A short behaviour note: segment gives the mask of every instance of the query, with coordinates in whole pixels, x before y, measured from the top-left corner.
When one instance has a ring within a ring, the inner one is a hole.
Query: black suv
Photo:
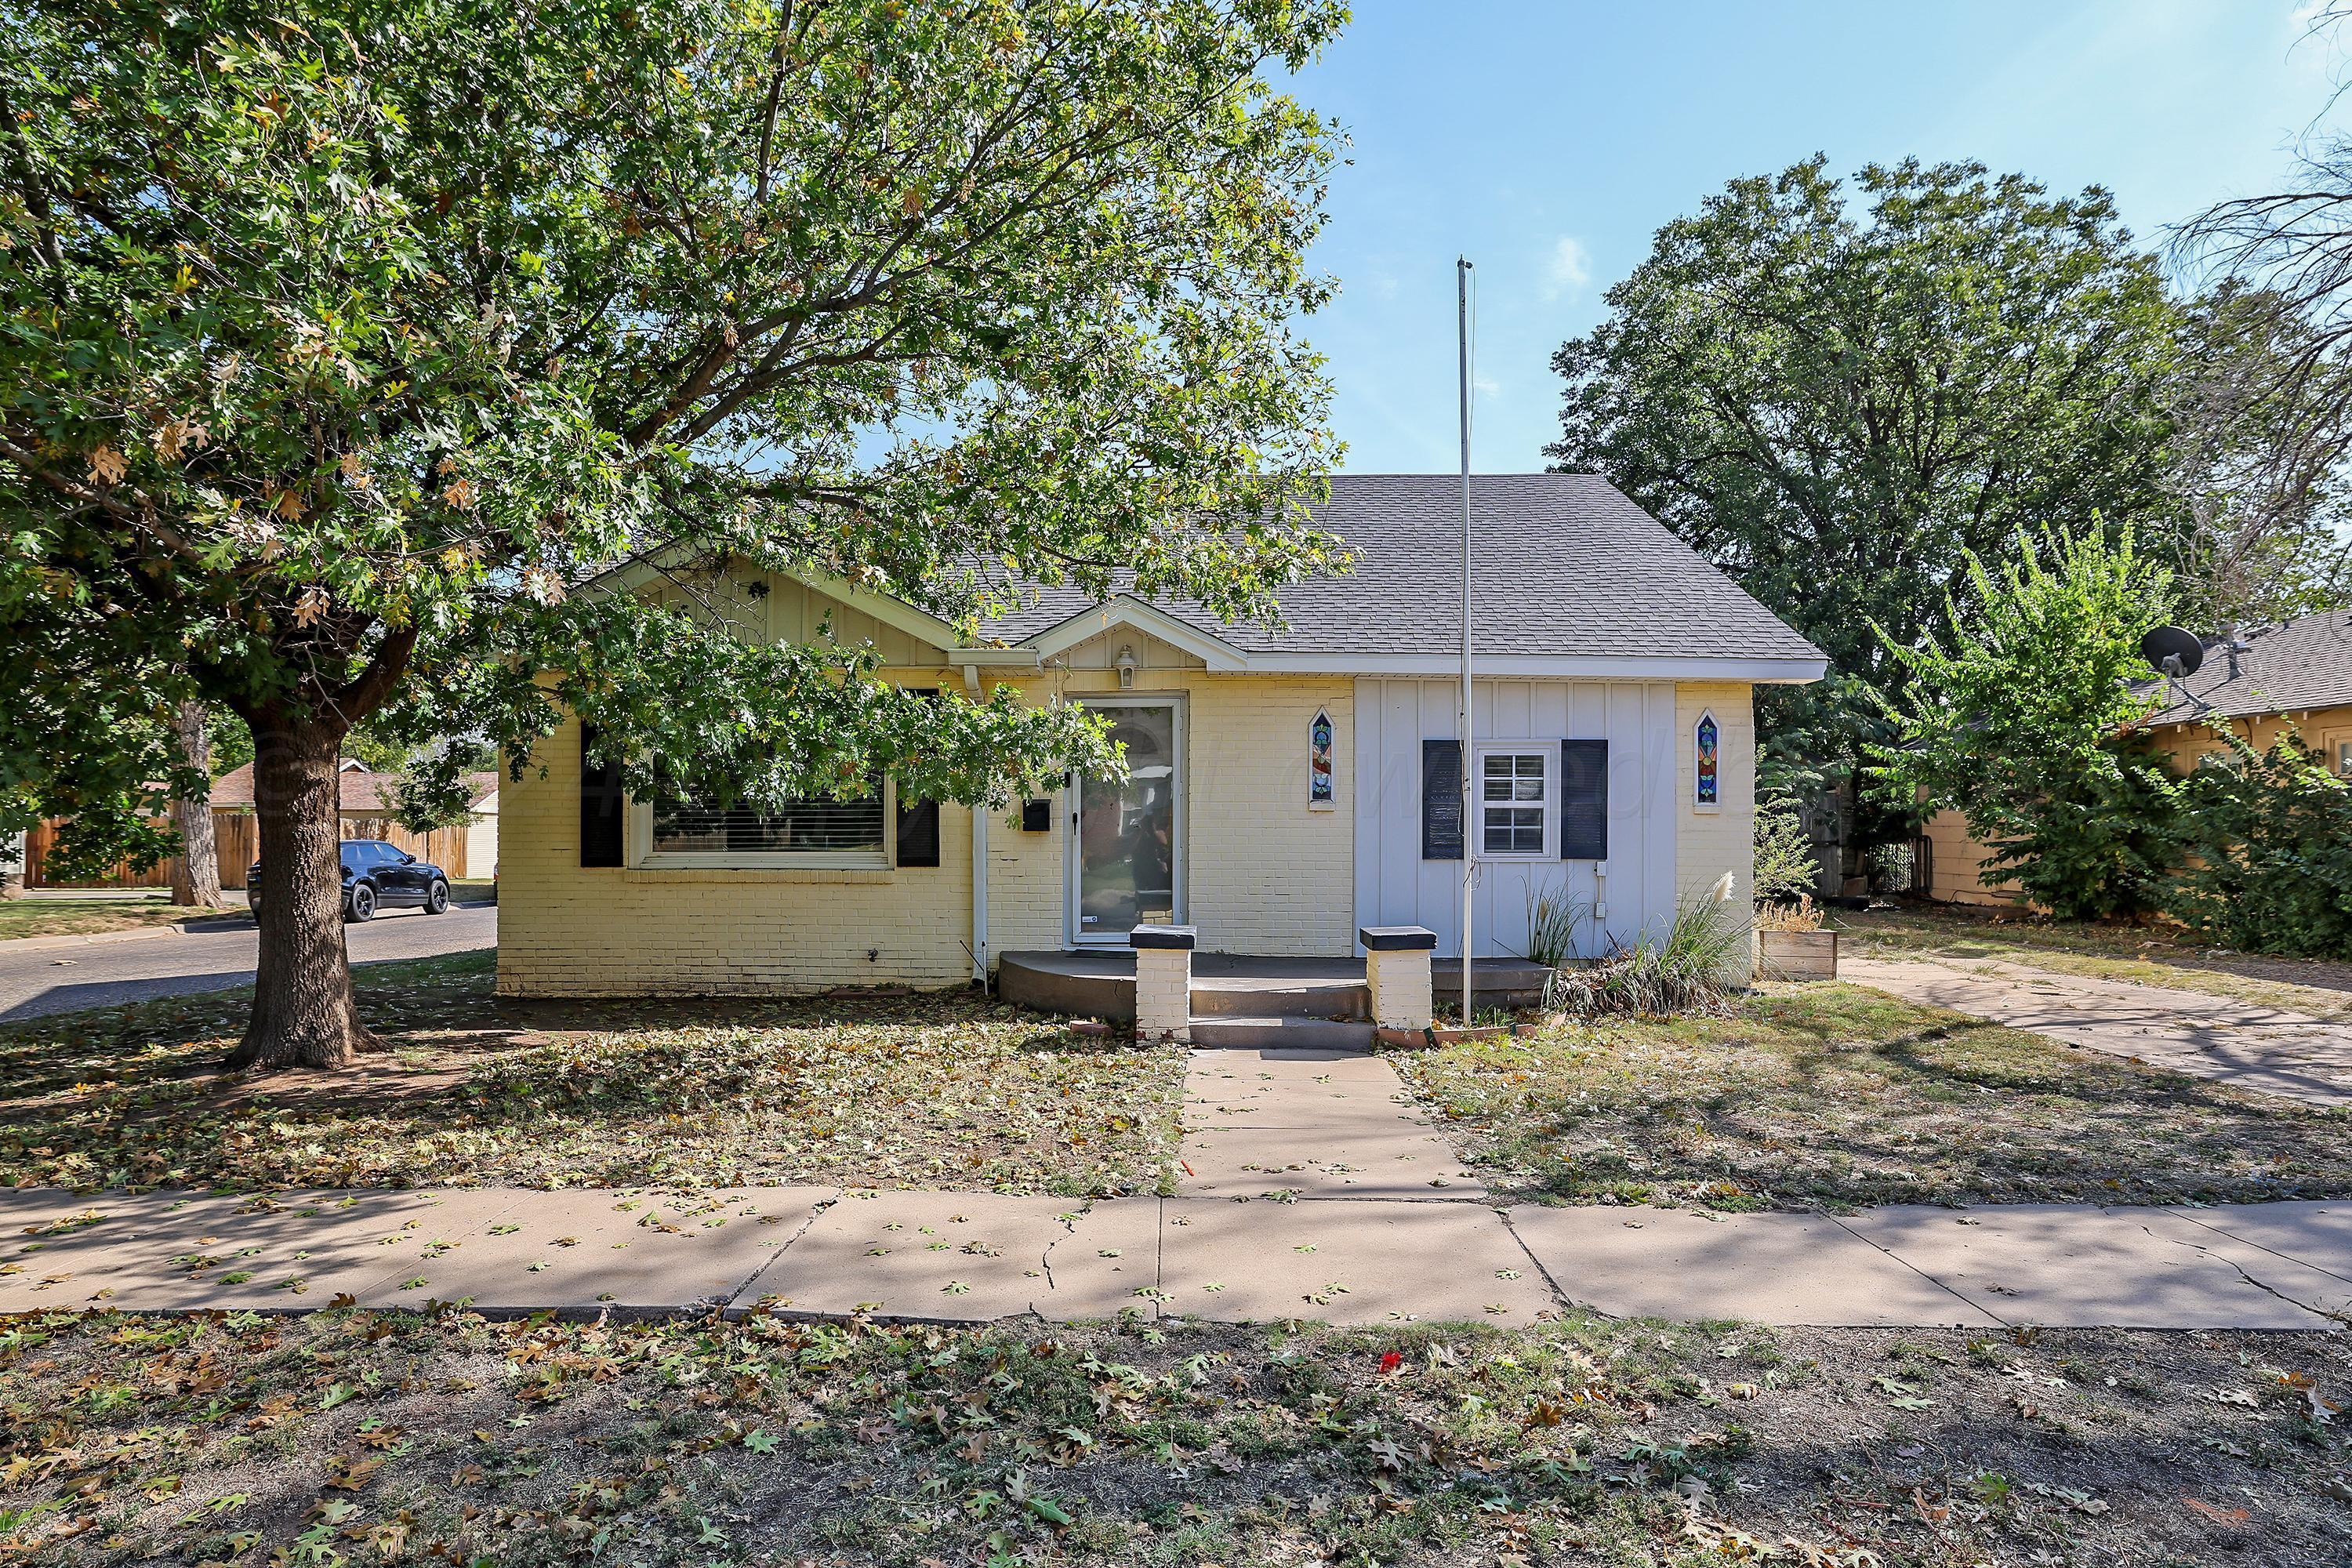
[[[432,914],[446,913],[451,899],[446,876],[439,867],[416,859],[390,843],[366,839],[342,840],[341,853],[343,918],[348,921],[371,921],[380,908],[418,907]],[[249,868],[247,881],[248,908],[257,916],[259,910],[260,863],[257,859]]]

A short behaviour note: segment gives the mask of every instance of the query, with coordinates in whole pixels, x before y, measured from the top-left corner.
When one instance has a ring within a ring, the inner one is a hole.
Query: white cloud
[[[1587,247],[1575,237],[1563,235],[1555,241],[1548,264],[1543,295],[1548,301],[1575,296],[1591,281],[1591,257]]]

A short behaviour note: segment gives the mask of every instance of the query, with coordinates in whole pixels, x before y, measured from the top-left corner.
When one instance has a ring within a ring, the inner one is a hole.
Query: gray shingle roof
[[[2336,610],[2314,615],[2240,636],[2245,647],[2233,662],[2226,650],[2210,642],[2198,673],[2172,682],[2172,700],[2146,721],[2151,723],[2189,722],[2210,717],[2292,712],[2352,703],[2352,610]]]
[[[1486,656],[1629,657],[1819,659],[1819,651],[1599,475],[1533,473],[1472,477],[1474,653]],[[1460,479],[1451,475],[1342,475],[1331,479],[1329,501],[1317,510],[1317,524],[1342,537],[1356,557],[1351,573],[1290,584],[1279,594],[1286,627],[1223,624],[1194,605],[1161,600],[1160,609],[1249,653],[1452,654],[1460,648]],[[1072,589],[1045,589],[1027,606],[987,626],[989,636],[1013,643],[1033,637],[1097,603]]]

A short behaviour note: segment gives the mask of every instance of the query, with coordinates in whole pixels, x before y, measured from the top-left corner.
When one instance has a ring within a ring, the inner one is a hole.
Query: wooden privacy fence
[[[389,842],[420,858],[439,865],[453,879],[466,877],[467,832],[464,826],[422,834],[411,833],[386,817],[346,816],[341,818],[341,837],[346,839],[373,839]],[[89,880],[57,881],[47,877],[44,864],[63,824],[52,819],[28,831],[26,845],[26,886],[36,889],[168,888],[177,866],[176,857],[139,873],[119,864],[105,877]],[[257,817],[248,810],[217,809],[213,812],[220,884],[225,889],[244,889],[248,868],[257,855]]]

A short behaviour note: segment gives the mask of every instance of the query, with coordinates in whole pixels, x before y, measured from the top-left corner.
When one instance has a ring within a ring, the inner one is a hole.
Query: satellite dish
[[[2192,633],[2178,626],[2163,626],[2149,630],[2139,642],[2139,649],[2144,658],[2159,673],[2175,677],[2192,675],[2200,668],[2204,654],[2203,640]]]

